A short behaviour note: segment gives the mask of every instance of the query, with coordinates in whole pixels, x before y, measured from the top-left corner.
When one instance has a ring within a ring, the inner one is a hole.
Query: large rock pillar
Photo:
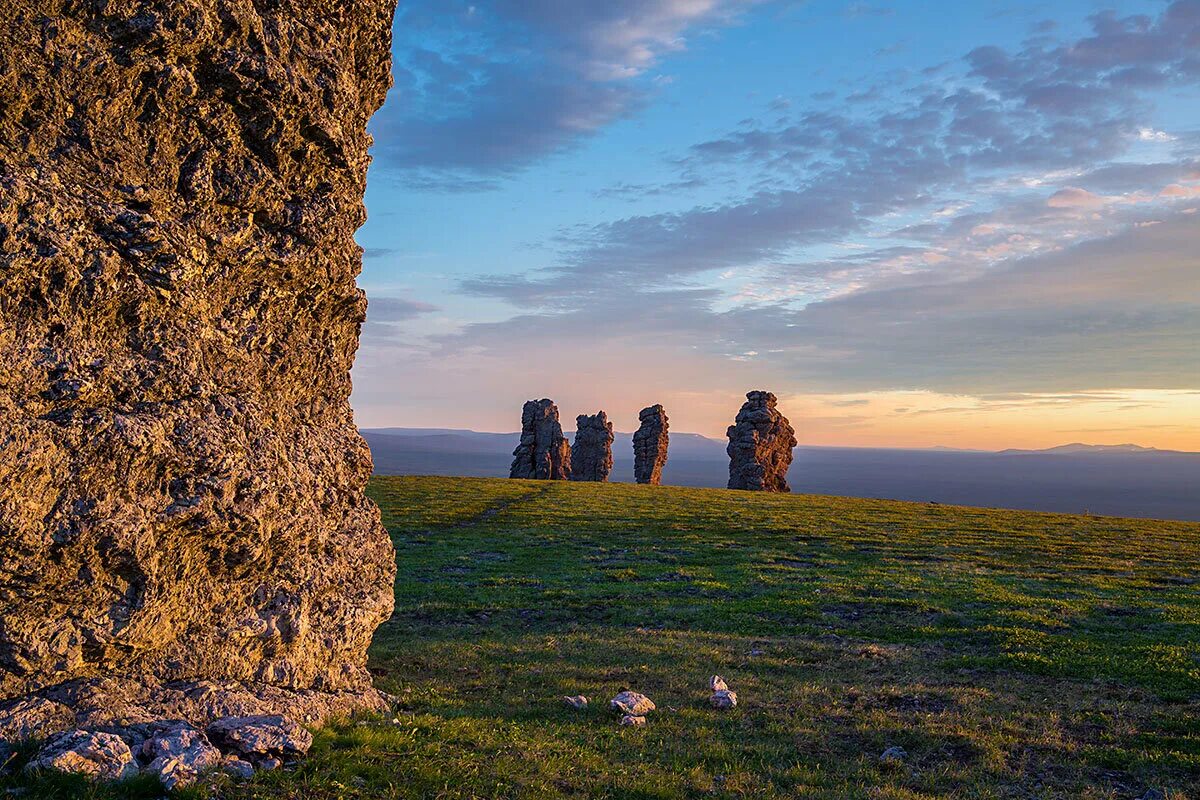
[[[660,485],[662,471],[667,461],[669,441],[669,429],[668,418],[662,405],[657,404],[642,410],[639,414],[639,429],[633,434],[634,464],[635,479],[637,483],[656,485]]]
[[[613,426],[604,411],[600,411],[595,415],[578,415],[575,439],[571,449],[571,480],[578,481],[606,482],[613,466],[613,459],[611,446],[614,440]]]
[[[510,468],[510,477],[519,479],[570,480],[572,472],[571,448],[562,431],[557,406],[549,399],[527,401],[523,406],[521,439],[513,453],[514,459]]]
[[[332,696],[351,704],[376,704],[364,660],[373,631],[392,611],[395,556],[376,509],[363,493],[372,465],[349,408],[350,372],[367,301],[355,284],[362,258],[353,233],[363,222],[369,119],[390,85],[390,29],[395,0],[130,0],[6,0],[0,34],[0,625],[0,700],[36,692],[97,723],[107,715],[212,717],[231,704],[251,712],[274,706],[311,719],[324,713]]]
[[[786,477],[793,458],[793,449],[797,444],[793,429],[787,419],[776,409],[777,399],[771,392],[751,391],[736,417],[735,424],[727,429],[727,453],[730,459],[728,488],[775,492],[791,492]]]

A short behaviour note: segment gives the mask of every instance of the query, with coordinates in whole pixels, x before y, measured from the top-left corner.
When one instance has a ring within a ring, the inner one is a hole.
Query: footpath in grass
[[[374,479],[370,490],[397,547],[396,614],[377,634],[369,662],[380,686],[398,698],[395,715],[342,722],[319,733],[311,758],[291,769],[219,786],[226,798],[528,797],[1066,798],[1138,798],[1155,789],[1170,800],[1200,800],[1200,524],[1070,516],[812,496],[769,496],[707,489],[408,477]],[[606,701],[624,687],[644,692],[659,704],[645,728],[620,728]],[[35,796],[154,797],[144,787],[84,789],[82,783],[17,783]],[[739,694],[740,706],[726,713],[707,707],[707,679],[722,674]],[[563,705],[561,696],[583,693],[593,701],[583,713]],[[905,749],[904,762],[888,764],[878,758],[889,746]]]

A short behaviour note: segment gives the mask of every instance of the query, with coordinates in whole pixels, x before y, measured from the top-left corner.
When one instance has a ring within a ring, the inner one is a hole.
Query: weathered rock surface
[[[612,445],[614,440],[613,425],[608,420],[606,413],[602,410],[595,415],[578,415],[575,439],[571,449],[571,479],[577,481],[606,482],[613,466]]]
[[[633,434],[634,465],[636,483],[656,485],[661,484],[661,473],[667,461],[669,439],[668,430],[668,418],[662,405],[655,405],[643,409],[639,414],[639,429]]]
[[[389,87],[390,26],[395,1],[140,0],[136,2],[8,1],[0,34],[0,553],[0,700],[37,692],[86,715],[105,715],[96,693],[137,696],[136,716],[204,721],[216,705],[322,709],[330,705],[380,704],[363,664],[372,632],[392,611],[394,555],[376,508],[363,496],[371,459],[351,417],[349,372],[366,303],[354,281],[362,261],[352,234],[363,221],[369,119]],[[206,679],[222,682],[211,700],[194,699],[171,686]],[[307,692],[334,698],[307,703]]]
[[[771,392],[751,391],[736,417],[735,424],[727,429],[727,453],[730,459],[728,488],[775,492],[791,492],[786,477],[793,458],[793,450],[798,444],[789,421],[776,409],[777,399]]]
[[[76,716],[72,709],[63,704],[39,697],[22,697],[0,705],[0,740],[19,741],[32,738],[45,738],[47,735],[76,727]]]
[[[36,756],[27,764],[26,769],[77,773],[104,780],[121,780],[139,772],[132,751],[123,739],[111,733],[79,730],[60,732],[49,739]]]
[[[570,445],[563,435],[557,406],[549,399],[529,400],[524,404],[522,414],[522,430],[520,443],[513,453],[514,458],[510,471],[510,478],[553,480],[570,480],[572,472],[572,461]]]

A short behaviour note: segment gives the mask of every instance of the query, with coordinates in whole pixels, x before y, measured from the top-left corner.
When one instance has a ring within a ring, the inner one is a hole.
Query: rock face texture
[[[38,719],[71,730],[70,716],[158,716],[168,710],[200,723],[236,708],[299,710],[302,716],[379,703],[363,664],[373,631],[392,612],[394,554],[375,507],[362,492],[372,464],[348,408],[352,365],[366,298],[355,284],[362,255],[352,236],[366,218],[362,201],[368,161],[366,123],[390,87],[390,29],[395,0],[141,0],[122,2],[6,0],[0,41],[0,701],[32,694],[58,702]]]
[[[510,478],[553,480],[570,480],[572,473],[572,457],[570,445],[563,435],[557,406],[549,399],[527,401],[523,406],[521,440],[513,454],[514,458],[510,471]]]
[[[571,479],[577,481],[606,482],[613,466],[612,445],[614,439],[613,426],[604,411],[600,411],[595,415],[578,415],[575,439],[571,449]]]
[[[656,405],[643,409],[639,414],[640,425],[633,437],[635,479],[637,483],[657,485],[661,484],[661,473],[666,463],[669,440],[668,429],[668,418],[662,405]]]
[[[793,429],[786,418],[776,409],[777,399],[771,392],[751,391],[736,417],[735,424],[727,429],[727,453],[730,459],[728,488],[776,492],[791,492],[786,477],[793,458],[793,449],[797,444]]]

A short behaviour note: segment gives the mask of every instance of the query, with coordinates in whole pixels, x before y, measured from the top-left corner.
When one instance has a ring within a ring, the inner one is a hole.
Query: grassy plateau
[[[610,484],[407,477],[374,479],[370,488],[397,549],[396,613],[376,634],[369,662],[379,687],[397,697],[394,715],[341,721],[320,731],[309,759],[240,784],[223,777],[178,796],[312,800],[340,798],[772,797],[893,799],[942,798],[1142,798],[1200,800],[1200,524],[1004,511],[885,501]],[[18,775],[0,780],[0,797],[160,798],[163,790],[145,782],[96,787],[74,778]],[[623,687],[645,692],[659,705],[643,728],[620,728],[607,703]],[[707,679],[719,672],[739,694],[740,706],[724,713],[708,707]],[[593,702],[584,712],[568,708],[560,698],[582,693]],[[908,753],[902,763],[881,763],[880,753],[896,745]]]

